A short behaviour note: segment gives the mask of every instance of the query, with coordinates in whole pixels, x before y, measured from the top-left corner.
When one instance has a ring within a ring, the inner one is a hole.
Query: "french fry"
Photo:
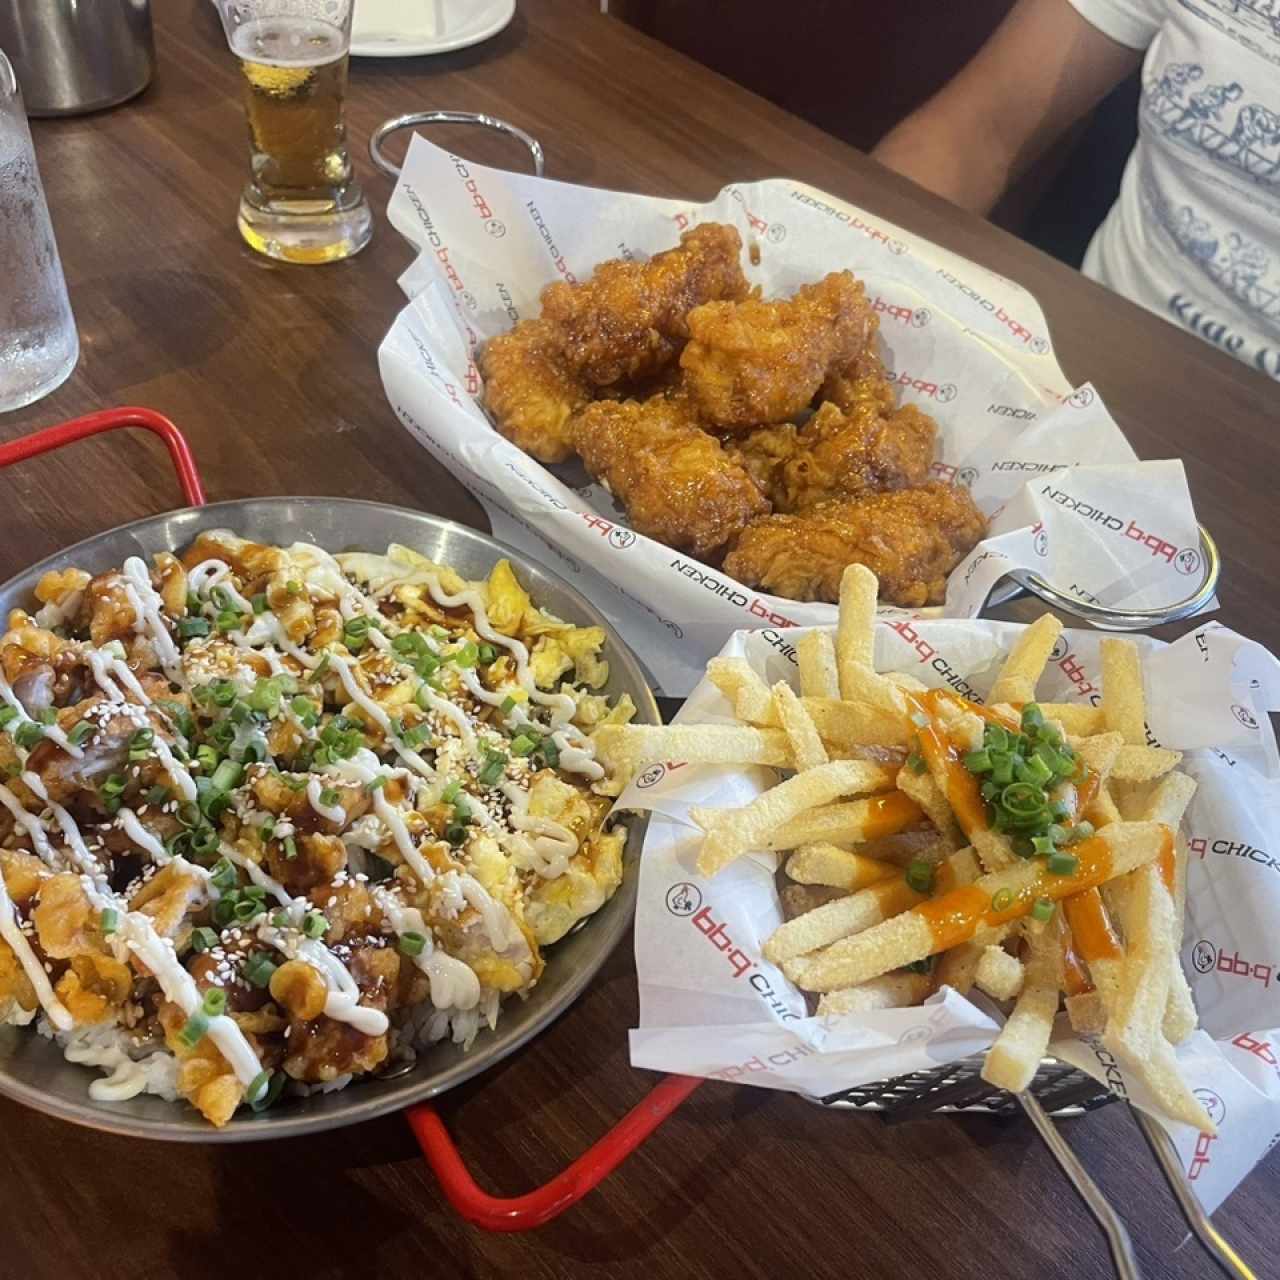
[[[786,865],[786,874],[799,884],[828,886],[851,891],[857,890],[899,874],[901,870],[893,864],[869,858],[825,842],[816,842],[801,847],[791,854]]]
[[[790,920],[816,909],[837,898],[849,895],[848,891],[827,886],[803,884],[789,884],[783,887],[780,896],[784,919]]]
[[[852,664],[840,670],[842,702],[865,704],[887,715],[901,718],[907,715],[907,696],[903,687],[868,666]]]
[[[1157,857],[1170,833],[1166,825],[1149,823],[1116,823],[1074,847],[1079,863],[1070,875],[1051,875],[1039,859],[1022,860],[1002,871],[986,874],[970,886],[962,887],[804,957],[795,974],[788,973],[803,989],[821,992],[858,985],[891,970],[905,967],[961,942],[976,940],[986,943],[995,941],[995,928],[1026,916],[1038,897],[1056,901],[1136,869]]]
[[[942,791],[929,772],[919,773],[909,766],[904,766],[897,774],[897,781],[900,791],[911,798],[929,818],[943,839],[955,847],[964,842],[959,827]]]
[[[692,763],[757,765],[792,768],[794,756],[786,733],[780,729],[767,729],[738,725],[691,724],[687,725],[603,725],[591,736],[598,753],[615,767],[636,769],[654,761],[678,760]]]
[[[1094,989],[1074,996],[1067,996],[1064,1002],[1070,1023],[1074,1031],[1080,1035],[1102,1035],[1105,1030],[1107,1014],[1099,993]]]
[[[989,945],[982,948],[976,966],[973,979],[974,985],[994,999],[1001,1000],[1011,1000],[1016,998],[1022,990],[1025,976],[1023,963],[999,945]]]
[[[813,629],[802,636],[796,645],[801,691],[804,697],[839,699],[840,693],[835,649],[831,631],[823,629]]]
[[[869,671],[873,670],[875,615],[878,591],[878,581],[875,575],[863,565],[851,564],[844,570],[840,584],[836,646],[840,693],[845,700],[855,698],[854,679],[859,669]]]
[[[1108,730],[1119,731],[1128,745],[1146,745],[1145,696],[1139,651],[1131,641],[1111,637],[1101,640],[1101,660],[1104,720]]]
[[[1057,723],[1067,734],[1081,736],[1091,736],[1104,732],[1107,728],[1103,708],[1081,703],[1051,703],[1043,702],[1039,704],[1046,720]]]
[[[832,1016],[916,1005],[929,995],[932,985],[929,975],[907,971],[884,975],[861,986],[828,993],[820,997],[817,1010],[818,1016]]]
[[[1171,968],[1170,992],[1162,1025],[1165,1038],[1175,1047],[1193,1033],[1198,1024],[1198,1015],[1188,983],[1180,961],[1180,954],[1185,926],[1186,873],[1188,853],[1185,838],[1179,835],[1175,841],[1174,866],[1174,898],[1175,920],[1174,953]]]
[[[816,807],[783,824],[764,837],[756,847],[764,851],[794,849],[810,843],[857,844],[894,834],[920,822],[924,815],[915,802],[900,792],[891,792],[887,795],[840,804]],[[879,777],[865,781],[863,790],[876,791],[893,786],[893,770],[887,770]]]
[[[744,658],[715,657],[707,663],[707,676],[732,704],[738,719],[750,724],[769,726],[777,724],[772,697],[766,684]]]
[[[834,761],[795,775],[762,794],[743,808],[732,810],[693,808],[689,816],[707,832],[697,862],[699,874],[710,877],[751,849],[764,847],[763,842],[779,828],[805,811],[828,803],[841,796],[861,793],[879,786],[885,772],[882,766],[860,761]]]
[[[1052,615],[1044,614],[1020,634],[999,672],[990,692],[989,702],[1020,704],[1034,701],[1036,686],[1062,630],[1062,623]]]
[[[855,701],[837,701],[804,697],[803,704],[824,740],[831,749],[862,746],[906,747],[912,739],[912,726],[902,713]]]
[[[1029,1086],[1046,1052],[1057,1010],[1062,971],[1062,946],[1058,927],[1048,928],[1028,939],[1028,953],[1023,984],[1013,1010],[997,1038],[986,1055],[981,1074],[988,1083],[1019,1094]]]
[[[889,682],[909,692],[926,692],[929,688],[924,683],[908,673],[898,672],[887,672],[884,677]]]
[[[789,743],[795,770],[800,771],[810,770],[829,761],[829,757],[812,719],[790,686],[780,681],[773,686],[772,694],[776,716]]]
[[[885,921],[926,900],[926,895],[916,892],[899,874],[781,925],[764,944],[763,952],[766,959],[780,965]],[[965,849],[951,856],[936,872],[936,885],[945,892],[976,880],[979,868],[971,850]]]
[[[988,946],[998,946],[1013,930],[1015,926],[1009,925],[1000,930],[993,930],[988,940],[981,943],[969,942],[961,943],[940,954],[935,965],[935,980],[938,987],[948,985],[961,994],[967,994],[974,984],[978,964]]]
[[[1145,745],[1126,745],[1118,752],[1110,774],[1117,781],[1129,783],[1147,782],[1167,774],[1181,762],[1183,753]]]
[[[1062,910],[1075,949],[1088,967],[1089,975],[1104,1010],[1114,1009],[1118,1000],[1124,957],[1124,948],[1113,926],[1099,890],[1096,887],[1062,901]]]

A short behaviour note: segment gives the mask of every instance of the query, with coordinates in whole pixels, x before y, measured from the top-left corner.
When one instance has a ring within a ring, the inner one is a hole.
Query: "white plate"
[[[515,0],[356,0],[350,51],[353,56],[389,58],[438,54],[475,45],[496,35],[510,23],[516,8]]]

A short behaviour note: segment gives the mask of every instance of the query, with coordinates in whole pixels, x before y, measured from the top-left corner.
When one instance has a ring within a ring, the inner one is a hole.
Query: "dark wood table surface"
[[[871,1115],[829,1114],[790,1096],[708,1083],[602,1188],[559,1222],[529,1236],[490,1236],[464,1225],[445,1205],[402,1122],[392,1118],[336,1133],[266,1145],[175,1147],[99,1135],[0,1103],[0,1277],[327,1276],[916,1277],[1108,1276],[1107,1255],[1092,1221],[1025,1123],[936,1118],[890,1128]],[[385,404],[374,351],[402,300],[395,283],[410,250],[381,219],[371,248],[340,267],[279,267],[240,243],[232,218],[248,155],[234,68],[208,0],[166,0],[156,8],[159,74],[143,98],[106,114],[33,125],[83,345],[78,370],[54,396],[0,421],[3,439],[98,408],[135,402],[172,416],[194,445],[211,498],[290,493],[355,496],[408,505],[483,525],[481,509],[409,439]],[[1225,553],[1222,619],[1280,647],[1273,489],[1280,470],[1277,385],[989,226],[912,187],[831,138],[574,0],[522,0],[513,26],[484,46],[438,58],[353,64],[349,116],[357,164],[380,217],[391,186],[364,161],[366,138],[383,117],[421,107],[484,110],[520,123],[544,142],[551,177],[702,200],[728,181],[785,175],[817,184],[1020,281],[1040,298],[1067,374],[1096,383],[1142,457],[1184,457],[1199,510]],[[443,1100],[442,1111],[481,1183],[512,1195],[552,1175],[640,1099],[653,1080],[629,1067],[625,1032],[638,1018],[631,947],[623,945],[579,1004],[521,1054]],[[113,437],[0,475],[0,577],[86,535],[177,502],[163,452],[146,439]],[[1148,1276],[1205,1277],[1211,1268],[1185,1233],[1124,1109],[1118,1105],[1065,1125],[1073,1145],[1131,1223]],[[1217,1218],[1263,1275],[1280,1249],[1280,1165],[1256,1170]],[[522,150],[502,140],[445,132],[448,143],[481,162],[523,165]]]

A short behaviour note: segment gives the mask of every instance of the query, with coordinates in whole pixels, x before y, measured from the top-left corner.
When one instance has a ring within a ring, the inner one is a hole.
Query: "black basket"
[[[1023,1113],[1017,1098],[1003,1089],[990,1085],[981,1078],[982,1056],[973,1056],[927,1071],[909,1073],[884,1081],[872,1082],[812,1100],[824,1106],[880,1111],[887,1122],[894,1123],[937,1112],[975,1112],[1011,1117]],[[1044,1059],[1029,1090],[1047,1113],[1061,1117],[1083,1114],[1115,1100],[1115,1095],[1104,1089],[1098,1081],[1077,1068],[1053,1059]]]

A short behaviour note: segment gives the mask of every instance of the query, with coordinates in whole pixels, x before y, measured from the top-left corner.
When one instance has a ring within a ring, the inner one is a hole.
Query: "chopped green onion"
[[[202,601],[198,594],[188,591],[186,598],[186,607],[188,612],[197,614],[201,611],[202,605]]]
[[[324,937],[329,927],[329,920],[320,912],[309,912],[306,916],[303,923],[303,932],[306,937],[313,940],[317,940]]]
[[[422,724],[405,731],[400,736],[404,744],[411,749],[415,748],[423,744],[431,734],[430,725]]]
[[[283,692],[281,682],[275,678],[265,678],[256,682],[247,699],[250,708],[261,713],[272,714],[278,709]]]
[[[990,749],[1002,751],[1007,751],[1010,745],[1009,734],[1005,727],[997,723],[987,723],[984,732],[984,746]]]
[[[554,769],[559,766],[559,747],[549,735],[540,742],[538,750],[546,761],[547,766]]]
[[[445,834],[446,841],[453,847],[457,847],[463,844],[467,837],[467,830],[465,826],[459,823],[453,823],[446,827]]]
[[[387,775],[379,775],[369,781],[368,786],[369,790],[374,791],[385,787],[388,780]]]
[[[497,651],[495,647],[489,644],[483,644],[478,647],[478,660],[481,665],[489,665],[496,661],[497,655]]]
[[[992,769],[992,762],[989,750],[985,749],[969,752],[963,758],[964,767],[970,772],[976,774],[990,773]]]
[[[56,724],[57,716],[56,711],[53,707],[49,707],[42,710],[38,713],[37,720],[42,724],[48,726]]]
[[[210,885],[220,893],[225,893],[234,888],[238,881],[238,874],[236,866],[228,859],[224,857],[213,868],[210,875]]]
[[[1034,786],[1043,787],[1054,777],[1054,768],[1039,756],[1033,756],[1026,760],[1018,759],[1015,763],[1015,776],[1019,782],[1027,783]]]
[[[211,628],[209,622],[201,617],[187,617],[178,620],[177,625],[178,634],[180,639],[191,639],[209,635]]]
[[[1001,794],[1000,805],[1011,815],[1016,818],[1025,816],[1032,817],[1039,813],[1046,806],[1046,797],[1041,789],[1029,783],[1017,782],[1005,787]]]
[[[440,798],[442,803],[448,804],[452,804],[458,796],[461,790],[462,785],[460,780],[454,779],[448,783],[442,792]]]
[[[528,756],[534,752],[539,744],[539,739],[522,732],[512,740],[511,747],[512,754],[521,757]]]
[[[1044,727],[1045,721],[1043,713],[1039,705],[1033,702],[1025,705],[1022,710],[1021,717],[1021,728],[1024,733],[1031,733]]]
[[[266,888],[259,884],[255,883],[251,883],[242,890],[242,895],[259,900],[265,899],[266,893]]]
[[[38,723],[28,720],[19,725],[13,735],[15,741],[19,747],[29,749],[35,747],[45,736],[43,727]]]
[[[254,614],[261,614],[268,611],[269,605],[268,598],[265,593],[257,593],[251,599],[251,603]]]
[[[0,710],[0,727],[8,726],[19,714],[17,710],[11,706],[5,705]]]
[[[1028,858],[1035,856],[1036,848],[1031,838],[1024,835],[1016,835],[1011,840],[1011,846],[1017,857]]]
[[[126,780],[122,774],[110,774],[100,787],[101,794],[105,797],[116,797],[121,795],[125,789]]]
[[[408,931],[401,934],[398,941],[398,948],[401,953],[410,957],[415,957],[422,954],[426,945],[426,939],[424,935],[415,931]]]
[[[228,894],[214,903],[211,912],[213,922],[221,927],[231,923],[235,916],[236,901],[232,895]]]
[[[298,595],[302,593],[303,589],[303,582],[295,580],[291,580],[286,583],[285,589],[288,595]]]
[[[226,1011],[227,1003],[227,993],[223,988],[215,986],[209,988],[205,991],[202,1003],[202,1011],[211,1018],[219,1017]]]
[[[238,629],[242,626],[241,615],[233,609],[225,609],[216,613],[215,624],[218,630],[222,632],[230,632]]]
[[[217,751],[211,746],[207,744],[201,744],[196,748],[195,761],[205,773],[212,773],[218,766],[220,757]]]
[[[983,799],[989,803],[993,801],[1000,794],[1001,788],[996,782],[989,780],[982,783],[980,789],[980,793]]]
[[[289,916],[287,912],[282,910],[274,912],[271,918],[271,924],[276,928],[282,930],[291,927]]]
[[[239,784],[243,775],[243,767],[233,760],[223,760],[217,767],[212,776],[211,781],[213,786],[216,790],[224,792],[232,789]]]
[[[1051,836],[1035,836],[1031,839],[1035,854],[1050,855],[1056,853],[1056,845]]]
[[[1061,852],[1055,852],[1047,859],[1047,869],[1050,874],[1061,876],[1068,876],[1075,873],[1079,864],[1078,858],[1074,855]]]
[[[235,702],[237,695],[235,685],[229,680],[218,680],[208,687],[211,699],[216,706],[225,708],[230,706]]]
[[[1040,898],[1034,902],[1030,913],[1033,919],[1042,923],[1047,923],[1052,917],[1056,908],[1052,899]]]
[[[264,1099],[268,1091],[273,1073],[270,1069],[263,1069],[251,1082],[246,1091],[246,1100],[252,1105],[259,1103]]]
[[[478,782],[484,786],[495,786],[505,773],[508,758],[504,753],[496,752],[490,754],[477,776]]]
[[[340,797],[340,793],[334,788],[328,787],[322,789],[319,794],[319,799],[321,804],[327,807],[335,806],[339,803]]]
[[[284,855],[287,860],[292,860],[296,858],[298,853],[295,837],[291,834],[284,838],[283,845]]]
[[[920,894],[928,894],[932,889],[934,878],[934,865],[924,859],[914,859],[906,869],[906,882],[911,889]]]
[[[117,930],[119,923],[119,911],[114,908],[104,908],[101,913],[100,920],[100,930],[104,936],[112,934]]]
[[[197,857],[206,857],[216,851],[220,846],[220,839],[216,830],[211,826],[203,826],[191,832],[190,841],[190,848]]]
[[[169,787],[162,784],[156,784],[145,794],[145,803],[152,806],[162,806],[169,801],[171,794]]]
[[[268,954],[262,951],[253,953],[246,962],[242,971],[243,978],[252,985],[261,989],[267,987],[278,966],[273,962]]]
[[[1068,838],[1069,842],[1074,843],[1091,837],[1094,833],[1095,829],[1093,824],[1086,820],[1081,820],[1070,829]]]
[[[67,734],[69,742],[77,746],[83,745],[92,735],[96,727],[90,720],[82,720],[73,727]]]
[[[166,715],[184,738],[192,738],[195,733],[195,724],[190,713],[184,705],[172,699],[162,699],[157,701],[155,705]]]
[[[145,759],[149,756],[155,739],[154,729],[148,727],[140,729],[132,735],[129,744],[129,760],[134,761]]]
[[[282,1071],[278,1070],[269,1073],[270,1079],[265,1091],[249,1103],[252,1109],[256,1114],[269,1109],[278,1099],[283,1090],[288,1076]]]
[[[408,631],[400,633],[391,639],[391,649],[397,656],[406,657],[416,657],[426,654],[428,650],[425,638],[417,632]]]
[[[989,751],[992,761],[991,779],[1003,787],[1013,782],[1013,756],[1007,752],[998,752],[993,749]]]
[[[292,697],[290,705],[295,714],[301,717],[311,714],[315,714],[317,710],[316,704],[310,699],[301,695]]]
[[[464,822],[468,821],[472,815],[472,810],[469,797],[465,795],[460,795],[453,800],[454,813],[457,820]]]
[[[991,900],[991,908],[994,912],[1001,913],[1013,906],[1015,896],[1012,890],[1005,888],[998,891]]]
[[[236,902],[234,908],[234,916],[237,921],[247,923],[264,912],[264,907],[260,900],[249,897],[241,897]]]
[[[198,953],[204,953],[218,944],[218,936],[215,931],[205,926],[201,926],[192,930],[190,937],[191,948]]]
[[[448,655],[448,659],[459,667],[466,668],[474,667],[478,661],[479,649],[474,642],[468,641]]]
[[[503,700],[499,707],[499,711],[504,715],[509,715],[516,705],[516,699],[512,696],[506,696]]]
[[[909,754],[905,763],[908,768],[915,774],[923,774],[927,771],[928,767],[926,760],[920,751],[916,749]]]
[[[178,1038],[186,1047],[194,1049],[208,1032],[210,1020],[201,1009],[190,1016],[178,1034]]]

